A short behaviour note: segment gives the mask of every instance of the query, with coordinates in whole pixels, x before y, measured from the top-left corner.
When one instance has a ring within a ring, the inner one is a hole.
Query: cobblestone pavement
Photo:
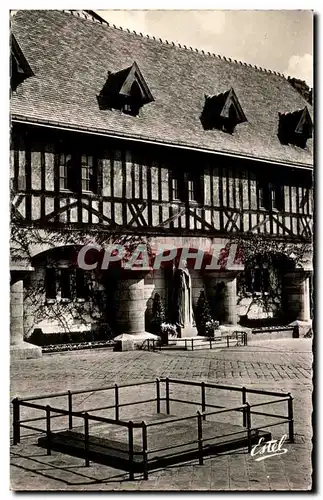
[[[51,457],[46,456],[46,451],[36,446],[36,435],[23,436],[19,446],[11,446],[11,488],[15,490],[206,490],[307,490],[311,488],[311,474],[312,430],[311,425],[312,399],[312,339],[281,339],[250,342],[249,346],[222,350],[172,351],[155,352],[137,351],[120,353],[104,350],[47,355],[40,359],[11,362],[11,398],[62,391],[102,387],[114,382],[124,383],[164,376],[188,380],[201,380],[278,391],[291,392],[294,398],[295,444],[284,444],[288,449],[288,453],[258,462],[244,450],[212,456],[205,459],[204,465],[200,466],[194,461],[151,472],[148,481],[144,481],[140,476],[133,481],[129,481],[126,474],[119,470],[91,463],[91,467],[85,468],[83,460],[54,452]],[[72,400],[79,410],[95,407],[103,401],[106,393],[89,393]],[[233,392],[222,391],[215,396],[207,394],[207,400],[213,403],[215,397],[218,405],[239,404]],[[122,400],[144,399],[148,394],[147,385],[140,388],[123,389]],[[195,388],[185,386],[178,393],[180,398],[196,400]],[[125,407],[121,418],[136,417],[136,407]],[[287,429],[280,425],[272,433],[278,440]],[[178,415],[177,408],[174,402],[171,412]],[[274,411],[282,414],[278,403]],[[250,403],[259,402],[254,398]]]

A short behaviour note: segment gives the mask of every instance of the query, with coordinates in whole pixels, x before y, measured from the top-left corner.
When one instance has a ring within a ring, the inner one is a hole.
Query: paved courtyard
[[[311,488],[311,473],[312,431],[311,424],[312,402],[312,339],[279,339],[281,340],[253,341],[249,346],[221,350],[173,351],[156,352],[136,351],[121,353],[103,350],[45,355],[40,359],[11,362],[11,398],[62,391],[102,387],[115,382],[124,383],[166,376],[175,378],[210,381],[232,385],[241,385],[267,390],[291,392],[294,398],[295,444],[284,444],[289,449],[286,454],[257,462],[245,449],[206,458],[203,467],[194,461],[151,472],[147,482],[139,476],[133,481],[128,480],[128,475],[119,470],[92,463],[89,468],[85,468],[83,460],[54,452],[48,457],[46,451],[36,445],[37,437],[31,432],[22,438],[20,445],[11,447],[11,489],[16,490],[232,490],[307,490]],[[90,393],[78,397],[75,403],[78,409],[97,406],[103,393]],[[145,397],[145,389],[128,389],[122,394],[125,399]],[[232,393],[221,393],[221,404],[231,404]],[[194,399],[193,388],[185,386],[185,398]],[[123,417],[135,416],[135,407],[127,407]],[[279,439],[284,431],[279,428],[272,434]]]

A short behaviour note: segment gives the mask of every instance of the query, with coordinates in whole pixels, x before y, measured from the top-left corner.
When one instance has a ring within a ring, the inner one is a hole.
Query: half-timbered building
[[[75,249],[94,241],[148,240],[151,247],[164,243],[178,249],[193,248],[208,252],[214,246],[234,242],[261,241],[251,269],[243,259],[211,271],[191,269],[194,306],[202,288],[206,291],[214,317],[224,324],[233,324],[258,318],[270,318],[286,323],[296,320],[309,322],[311,318],[310,296],[312,266],[310,248],[312,233],[312,107],[283,75],[242,62],[112,26],[90,11],[16,11],[11,20],[11,147],[10,166],[11,200],[11,343],[16,346],[40,330],[45,334],[66,331],[80,333],[107,324],[113,334],[125,332],[135,334],[149,330],[153,296],[159,292],[167,312],[170,283],[167,269],[147,271],[85,271],[75,266]],[[264,296],[272,278],[278,294],[269,311],[253,297]],[[90,303],[96,293],[100,300]]]

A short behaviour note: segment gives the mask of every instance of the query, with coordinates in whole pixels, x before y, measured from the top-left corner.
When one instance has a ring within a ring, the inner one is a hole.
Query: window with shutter
[[[179,179],[175,177],[172,177],[171,182],[171,199],[175,201],[176,200],[180,200]]]
[[[259,208],[270,210],[272,209],[282,211],[284,210],[284,191],[282,186],[276,183],[258,182],[258,192]]]
[[[94,193],[98,193],[98,179],[97,168],[93,156],[84,154],[82,156],[62,153],[59,156],[59,185],[61,190],[65,190],[65,189],[77,192],[81,191],[86,192],[90,191]]]
[[[71,183],[72,169],[71,158],[71,154],[67,154],[63,153],[61,155],[60,153],[59,166],[59,181],[60,189],[70,189]]]

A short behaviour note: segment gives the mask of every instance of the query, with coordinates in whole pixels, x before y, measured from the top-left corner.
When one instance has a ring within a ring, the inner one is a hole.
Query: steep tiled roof
[[[61,125],[150,141],[154,141],[286,163],[308,166],[312,165],[312,140],[308,140],[306,149],[281,144],[277,136],[278,126],[278,113],[287,113],[302,109],[307,105],[312,115],[311,107],[283,76],[221,57],[180,47],[170,42],[163,42],[88,19],[79,18],[62,11],[44,11],[26,10],[17,12],[12,19],[12,30],[35,75],[22,83],[12,97],[11,109],[12,117]],[[100,110],[97,98],[107,79],[108,71],[115,73],[132,65],[136,61],[155,100],[142,108],[138,117],[129,116],[117,110]],[[205,101],[205,95],[219,95],[233,87],[248,121],[237,126],[233,135],[217,130],[204,130],[200,120]]]

